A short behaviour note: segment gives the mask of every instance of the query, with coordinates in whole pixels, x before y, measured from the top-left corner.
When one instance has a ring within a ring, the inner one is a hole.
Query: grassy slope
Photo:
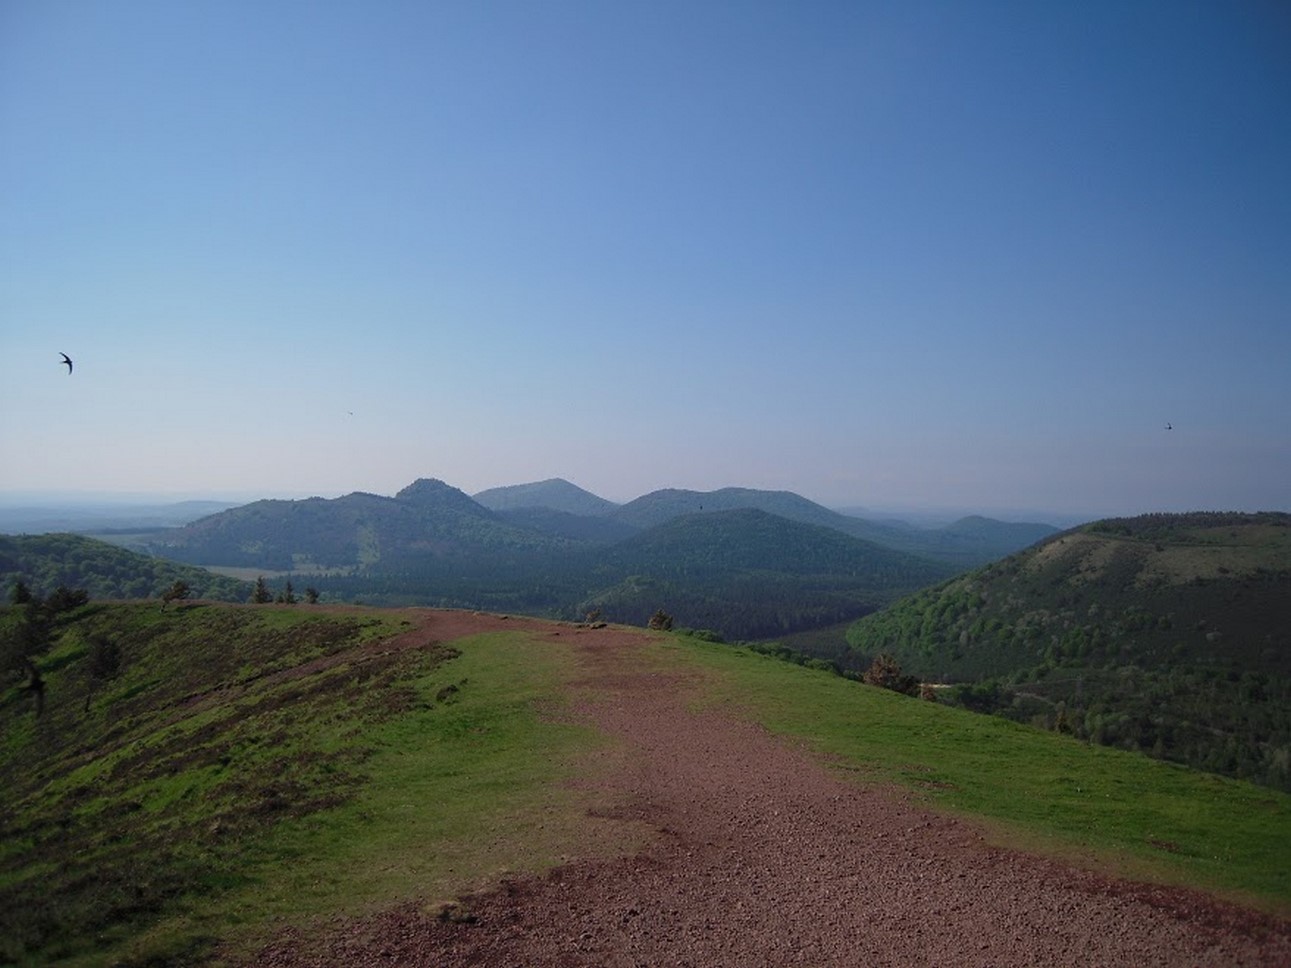
[[[543,870],[568,854],[631,847],[638,832],[588,818],[585,797],[565,782],[602,738],[561,720],[560,711],[579,672],[577,656],[558,639],[532,640],[520,633],[480,635],[451,643],[451,649],[379,655],[361,651],[362,642],[401,630],[404,613],[372,611],[326,617],[305,609],[199,607],[162,613],[154,606],[91,607],[72,623],[45,662],[50,707],[38,730],[16,688],[0,693],[0,780],[6,792],[0,875],[0,960],[90,965],[198,958],[216,936],[247,948],[268,927],[419,898],[428,906],[513,872]],[[1192,884],[1291,912],[1291,797],[907,698],[734,649],[660,636],[642,651],[641,661],[692,664],[711,680],[711,699],[834,754],[861,780],[904,783],[945,808],[988,818],[999,839],[1168,882]],[[83,636],[92,629],[130,642],[122,675],[91,697],[91,713],[83,716]],[[357,656],[304,679],[258,675],[264,662],[281,670],[323,654],[349,655]],[[41,948],[24,956],[16,943],[41,916],[56,928]],[[229,687],[188,706],[179,701],[216,683]]]
[[[1152,880],[1203,888],[1288,914],[1291,906],[1291,795],[1151,760],[1139,754],[1090,745],[992,717],[922,701],[726,647],[689,642],[676,647],[720,676],[719,699],[778,732],[804,738],[866,779],[911,787],[938,807],[987,820],[999,843],[1055,854],[1083,864]]]
[[[373,747],[363,787],[349,804],[300,824],[285,825],[265,838],[256,855],[254,884],[159,926],[157,935],[217,933],[238,939],[244,951],[256,944],[269,921],[301,921],[320,913],[360,913],[409,898],[419,898],[430,911],[464,891],[489,886],[510,872],[544,871],[589,842],[582,813],[565,781],[571,777],[574,752],[599,743],[590,731],[540,717],[573,668],[568,653],[559,647],[535,649],[521,634],[491,634],[454,642],[459,658],[410,680],[409,685],[427,699],[456,685],[453,695],[390,721],[367,735]]]
[[[192,607],[165,612],[143,605],[87,608],[62,627],[62,638],[41,663],[48,685],[46,714],[37,725],[16,687],[0,693],[0,779],[7,796],[0,841],[0,962],[98,964],[198,957],[217,935],[250,938],[266,919],[360,907],[422,892],[447,895],[512,865],[528,870],[553,864],[577,842],[559,783],[567,750],[596,742],[588,731],[539,719],[537,704],[557,702],[573,664],[558,646],[535,648],[518,635],[482,636],[442,648],[384,655],[361,653],[305,678],[269,676],[325,655],[341,655],[405,627],[401,613],[365,612],[334,616],[303,609]],[[123,648],[123,671],[85,705],[86,638],[106,634]]]

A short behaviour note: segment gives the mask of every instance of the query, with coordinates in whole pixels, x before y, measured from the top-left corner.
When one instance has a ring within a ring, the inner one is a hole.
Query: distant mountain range
[[[643,530],[687,514],[745,509],[756,509],[794,521],[825,527],[887,547],[963,567],[985,563],[1059,532],[1050,524],[1005,522],[972,515],[940,528],[920,528],[899,522],[882,522],[836,512],[791,492],[730,487],[708,492],[677,489],[660,489],[618,506],[563,480],[555,479],[538,483],[497,488],[475,494],[475,499],[491,509],[515,515],[511,518],[542,529],[544,520],[533,512],[562,512],[582,517],[602,518],[618,526],[604,530],[611,540],[619,540],[627,529]],[[552,533],[571,534],[568,521],[552,518]]]
[[[520,611],[574,618],[595,610],[608,620],[637,622],[660,608],[673,612],[679,624],[714,628],[731,637],[766,637],[855,618],[918,588],[1053,533],[1052,527],[967,519],[940,529],[919,529],[844,516],[790,492],[732,488],[708,492],[664,489],[619,506],[561,479],[490,489],[472,497],[442,481],[421,478],[390,497],[358,492],[333,499],[263,500],[219,511],[182,526],[108,537],[117,543],[149,555],[245,576],[260,573],[304,579],[332,598],[390,604],[432,604]]]
[[[1081,739],[1138,749],[1204,769],[1254,779],[1291,791],[1291,514],[1193,513],[1104,520],[1064,532],[1016,554],[922,590],[858,621],[847,634],[851,653],[829,656],[854,670],[862,668],[885,652],[918,678],[955,686],[942,694],[969,707],[1069,733]]]
[[[391,497],[359,492],[333,499],[264,500],[223,511],[179,528],[148,534],[137,541],[141,550],[192,564],[264,569],[268,571],[352,571],[377,567],[389,572],[424,559],[474,559],[515,552],[551,551],[567,546],[569,541],[510,524],[463,493],[438,480],[418,480]]]
[[[475,499],[441,481],[422,478],[391,497],[357,493],[334,499],[259,501],[212,515],[183,527],[134,536],[135,549],[193,565],[297,574],[331,597],[385,604],[418,603],[522,611],[576,618],[594,610],[608,620],[638,623],[660,608],[674,612],[679,624],[717,628],[733,637],[767,636],[857,617],[902,594],[950,574],[955,566],[857,538],[852,520],[791,494],[732,490],[716,492],[705,513],[690,492],[660,491],[619,507],[560,479],[485,492]],[[810,523],[811,519],[843,525],[848,531]]]
[[[520,556],[567,551],[578,547],[614,545],[649,529],[687,515],[736,510],[759,510],[786,520],[825,528],[887,548],[960,567],[983,563],[1057,532],[1052,526],[966,518],[942,528],[928,529],[874,522],[837,513],[791,492],[730,488],[709,492],[663,489],[619,506],[561,479],[490,489],[471,497],[441,481],[423,478],[390,497],[358,492],[335,499],[265,500],[225,510],[179,528],[152,533],[137,543],[147,551],[195,564],[261,568],[273,571],[307,570],[340,571],[379,567],[382,571],[428,558],[480,560],[501,555]]]

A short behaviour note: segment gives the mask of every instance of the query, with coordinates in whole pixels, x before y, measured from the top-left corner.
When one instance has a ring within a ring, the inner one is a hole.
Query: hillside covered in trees
[[[42,595],[62,586],[85,589],[95,599],[156,597],[181,580],[195,597],[239,601],[289,600],[293,593],[311,600],[360,602],[373,605],[425,605],[521,613],[577,620],[592,612],[607,621],[640,625],[661,608],[682,626],[712,628],[733,639],[764,638],[851,620],[951,572],[949,566],[876,546],[841,533],[750,509],[680,517],[611,545],[558,540],[510,526],[463,496],[444,494],[449,513],[438,515],[434,532],[422,531],[416,542],[406,535],[367,566],[325,571],[270,570],[253,584],[80,536],[52,535],[0,539],[0,577],[9,587],[20,580]],[[229,554],[229,535],[265,534],[264,543],[290,549],[296,529],[319,513],[316,502],[259,502],[215,524],[202,523],[196,533],[214,532],[214,554]],[[336,547],[337,530],[323,529],[310,548]],[[366,502],[363,496],[334,508],[345,519]],[[412,512],[400,508],[397,520]]]
[[[481,493],[493,509],[441,481],[422,479],[391,497],[357,493],[334,499],[258,501],[195,521],[186,527],[113,538],[148,554],[248,575],[262,572],[279,584],[292,578],[317,590],[324,600],[489,609],[571,619],[595,612],[606,620],[638,624],[661,608],[681,625],[712,628],[737,639],[774,636],[855,619],[904,594],[953,573],[956,566],[856,537],[849,519],[792,494],[734,489],[714,493],[709,508],[688,510],[695,492],[659,492],[636,503],[630,513],[560,480]],[[811,522],[814,517],[846,529]]]
[[[1291,514],[1196,514],[1110,519],[1074,529],[1026,551],[923,590],[857,622],[849,631],[846,664],[861,667],[883,653],[894,657],[907,673],[945,686],[938,695],[974,709],[1064,732],[1093,742],[1135,749],[1197,767],[1291,790]]]
[[[24,536],[0,536],[0,589],[6,591],[20,580],[39,595],[49,595],[59,587],[82,589],[93,599],[137,599],[159,597],[177,581],[185,583],[194,597],[226,601],[245,601],[252,587],[246,582],[213,573],[205,569],[138,554],[102,541],[71,534],[43,534]]]
[[[137,537],[135,548],[190,563],[276,570],[394,570],[404,563],[422,564],[426,557],[457,560],[549,558],[574,549],[611,545],[673,520],[699,514],[753,509],[801,524],[826,528],[884,548],[936,561],[956,570],[989,561],[1056,532],[1050,525],[1002,522],[973,516],[941,528],[927,529],[871,521],[835,512],[791,492],[730,488],[707,492],[667,489],[652,492],[624,505],[614,505],[561,480],[491,489],[472,498],[442,481],[422,478],[390,497],[358,492],[332,499],[261,500],[200,519],[180,528],[156,531]]]
[[[659,608],[674,616],[680,625],[715,629],[732,639],[766,638],[853,619],[951,572],[949,566],[883,548],[828,529],[814,527],[753,510],[684,515],[613,545],[569,548],[557,555],[492,555],[473,559],[426,556],[391,569],[376,566],[354,574],[310,576],[309,583],[331,598],[384,605],[419,604],[520,612],[574,620],[594,612],[606,621],[641,624]]]

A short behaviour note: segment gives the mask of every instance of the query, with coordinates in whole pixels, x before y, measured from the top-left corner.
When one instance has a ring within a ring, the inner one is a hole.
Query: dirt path
[[[607,629],[572,636],[588,670],[580,714],[623,741],[627,756],[610,754],[613,771],[597,770],[598,800],[613,804],[612,815],[648,823],[659,835],[637,856],[608,861],[583,861],[467,899],[454,920],[434,918],[415,902],[371,919],[330,927],[322,937],[285,936],[261,953],[260,965],[516,966],[741,966],[836,965],[1089,966],[1291,965],[1291,925],[1186,892],[1114,881],[986,845],[970,825],[926,812],[896,793],[856,788],[830,773],[811,757],[755,727],[712,712],[697,714],[687,710],[688,679],[639,662],[640,637]]]

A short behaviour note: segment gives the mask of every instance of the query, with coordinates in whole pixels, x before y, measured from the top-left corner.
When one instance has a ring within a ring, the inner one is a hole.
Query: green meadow
[[[433,913],[456,896],[578,856],[636,850],[643,831],[590,816],[587,787],[570,781],[625,753],[569,713],[581,670],[569,638],[495,632],[403,651],[382,647],[413,621],[401,611],[195,605],[163,611],[155,605],[89,605],[60,619],[53,647],[41,660],[47,707],[38,721],[19,683],[0,691],[0,963],[81,965],[210,963],[217,948],[245,956],[278,927],[415,900]],[[730,647],[679,637],[642,635],[639,656],[647,665],[682,665],[700,674],[702,700],[806,741],[855,782],[903,785],[939,808],[980,819],[993,839],[1105,870],[1202,888],[1285,914],[1291,907],[1291,797],[884,691]],[[120,646],[120,671],[103,682],[89,676],[90,654],[104,637]]]

